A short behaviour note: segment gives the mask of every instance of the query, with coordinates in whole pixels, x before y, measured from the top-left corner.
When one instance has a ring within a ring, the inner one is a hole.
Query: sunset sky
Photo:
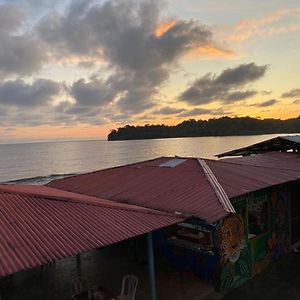
[[[0,142],[63,139],[105,138],[111,129],[130,124],[164,123],[175,124],[189,118],[206,119],[227,116],[248,116],[264,118],[291,118],[300,116],[300,1],[230,0],[226,1],[178,0],[161,1],[141,0],[98,1],[0,0]]]

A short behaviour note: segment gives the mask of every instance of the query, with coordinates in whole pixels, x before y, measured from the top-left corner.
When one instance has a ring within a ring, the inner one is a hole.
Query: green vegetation
[[[297,118],[284,120],[276,119],[259,119],[248,117],[232,118],[228,117],[224,117],[216,119],[200,120],[190,119],[173,126],[163,125],[155,125],[135,126],[127,125],[111,131],[108,135],[108,141],[117,140],[151,139],[164,138],[187,137],[214,136],[241,135],[251,135],[275,133],[296,133],[300,132],[300,116]]]

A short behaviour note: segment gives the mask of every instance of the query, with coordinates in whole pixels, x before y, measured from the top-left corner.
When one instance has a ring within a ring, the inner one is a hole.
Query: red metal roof
[[[183,162],[175,167],[161,167],[168,161],[174,159],[165,157],[139,163],[84,174],[50,182],[48,186],[93,196],[155,209],[172,213],[177,212],[188,215],[193,215],[212,223],[224,217],[229,211],[218,198],[216,192],[207,179],[203,170],[197,159],[193,158],[187,159]]]
[[[87,196],[66,192],[43,186],[30,186],[0,185],[0,277],[48,263],[57,260],[111,244],[167,226],[180,222],[185,218],[152,210]]]
[[[196,158],[188,158],[180,164],[174,167],[160,167],[172,158],[163,157],[152,160],[120,167],[112,168],[53,181],[47,185],[61,189],[126,203],[152,208],[168,212],[180,212],[184,214],[196,216],[205,220],[210,223],[215,222],[225,216],[228,212],[216,195],[215,191],[209,183],[201,166]],[[204,160],[209,167],[229,198],[271,186],[300,179],[299,154],[280,153],[282,160],[279,156],[275,165],[273,156],[266,153],[255,166],[242,160],[245,158],[226,160]]]
[[[230,198],[265,188],[276,185],[300,179],[300,155],[293,153],[284,153],[278,152],[276,153],[267,153],[239,158],[224,159],[216,161],[214,160],[205,160]]]
[[[233,163],[244,164],[248,165],[268,167],[282,169],[287,169],[296,170],[300,171],[300,154],[291,152],[281,152],[275,151],[277,152],[271,152],[263,153],[255,155],[243,156],[245,157],[227,158],[219,161],[225,161]]]

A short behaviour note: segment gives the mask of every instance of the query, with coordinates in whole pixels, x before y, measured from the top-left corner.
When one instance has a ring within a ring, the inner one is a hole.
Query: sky
[[[225,116],[238,117],[278,118],[283,119],[298,117],[300,112],[300,5],[298,0],[272,1],[250,0],[207,1],[201,0],[135,0],[98,1],[76,0],[0,0],[0,142],[44,140],[105,138],[111,130],[126,125],[163,124],[176,124],[187,119],[207,119]]]

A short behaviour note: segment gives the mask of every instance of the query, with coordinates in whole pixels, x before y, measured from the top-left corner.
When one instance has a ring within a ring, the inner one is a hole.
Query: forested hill
[[[300,116],[296,118],[284,120],[276,119],[259,119],[248,117],[235,118],[225,117],[216,119],[200,120],[190,119],[173,126],[163,125],[157,125],[133,126],[127,125],[116,130],[112,130],[108,135],[108,140],[122,140],[145,139],[167,138],[182,137],[218,136],[237,135],[250,135],[276,133],[300,133]]]

